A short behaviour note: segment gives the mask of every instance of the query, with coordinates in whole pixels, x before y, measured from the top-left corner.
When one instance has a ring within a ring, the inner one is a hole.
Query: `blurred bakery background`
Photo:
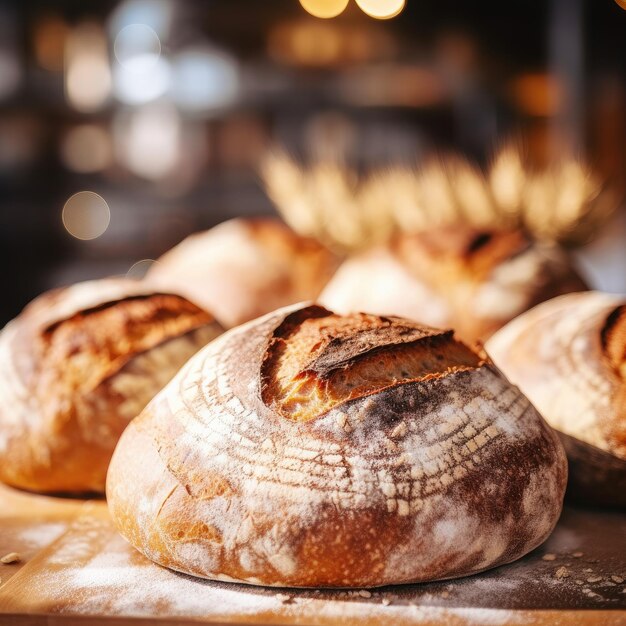
[[[626,4],[621,0],[454,0],[122,0],[0,2],[0,249],[3,287],[0,299],[0,326],[16,315],[27,302],[48,287],[114,274],[141,276],[153,260],[191,233],[236,216],[275,214],[277,203],[288,216],[299,188],[287,188],[293,175],[312,176],[308,184],[316,198],[304,203],[304,210],[365,210],[386,228],[385,215],[396,210],[396,220],[411,222],[417,209],[388,207],[388,190],[420,167],[432,204],[422,209],[436,221],[438,212],[504,211],[512,188],[538,225],[559,211],[559,238],[573,249],[581,273],[595,287],[626,294],[626,221],[623,198],[626,169]],[[382,194],[370,179],[389,175]],[[444,186],[452,183],[456,199],[446,199]],[[454,169],[454,181],[440,181]]]

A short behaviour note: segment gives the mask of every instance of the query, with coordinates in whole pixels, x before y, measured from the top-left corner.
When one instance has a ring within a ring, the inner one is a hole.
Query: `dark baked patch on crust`
[[[340,316],[318,306],[313,306],[291,313],[274,331],[264,355],[261,370],[261,390],[264,403],[284,417],[297,421],[308,421],[321,415],[339,404],[378,392],[388,387],[415,381],[444,376],[452,372],[480,367],[482,361],[480,356],[455,339],[452,331],[435,329],[399,318],[370,315],[362,313]]]

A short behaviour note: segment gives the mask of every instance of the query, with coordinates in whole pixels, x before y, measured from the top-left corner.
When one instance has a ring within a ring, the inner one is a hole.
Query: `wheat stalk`
[[[518,146],[509,143],[498,152],[486,172],[461,156],[451,155],[428,159],[420,166],[395,165],[377,169],[360,176],[342,161],[316,161],[305,167],[280,149],[273,150],[263,160],[261,173],[268,194],[288,224],[302,234],[315,237],[333,249],[350,253],[387,240],[395,232],[416,232],[438,226],[458,223],[483,228],[522,227],[537,238],[550,240],[569,245],[578,245],[590,239],[616,208],[621,196],[578,158],[566,158],[543,169],[533,169]]]

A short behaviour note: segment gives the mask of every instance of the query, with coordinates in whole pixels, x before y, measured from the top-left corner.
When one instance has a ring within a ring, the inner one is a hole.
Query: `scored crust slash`
[[[463,576],[518,559],[545,540],[560,515],[567,474],[565,456],[558,438],[516,387],[485,359],[455,339],[450,331],[440,331],[402,319],[360,314],[340,316],[316,305],[284,308],[226,333],[199,352],[126,430],[112,459],[106,486],[110,510],[119,531],[140,551],[162,565],[197,576],[265,585],[304,587],[369,587]]]

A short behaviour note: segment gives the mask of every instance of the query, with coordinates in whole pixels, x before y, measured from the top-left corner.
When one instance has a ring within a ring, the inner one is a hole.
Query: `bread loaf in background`
[[[464,226],[450,226],[411,235],[398,235],[388,245],[363,253],[344,262],[318,299],[322,304],[342,313],[362,311],[386,315],[395,314],[436,326],[453,327],[460,337],[467,341],[485,340],[508,321],[540,302],[561,294],[586,289],[585,284],[575,271],[566,253],[554,244],[535,242],[520,231],[486,231]]]
[[[147,557],[167,567],[200,577],[265,585],[297,587],[367,587],[464,576],[517,559],[547,539],[560,514],[567,473],[565,454],[557,437],[524,396],[481,356],[453,338],[452,331],[435,330],[403,319],[361,314],[340,317],[321,307],[300,305],[279,310],[225,333],[199,352],[126,430],[115,451],[107,479],[107,497],[112,518],[122,534]]]
[[[234,218],[209,230],[192,235],[158,259],[146,277],[150,283],[184,293],[214,313],[217,319],[227,327],[232,327],[285,305],[316,298],[335,271],[339,261],[330,251],[314,240],[300,236],[277,218]]]
[[[579,501],[626,508],[626,298],[597,292],[585,292],[562,296],[541,304],[512,321],[489,340],[486,347],[496,364],[529,398],[553,428],[561,434],[570,462],[570,480],[568,495]]]
[[[123,279],[108,279],[81,283],[46,293],[36,299],[14,320],[5,327],[0,338],[0,479],[14,486],[40,492],[70,492],[103,491],[107,467],[116,442],[126,426],[197,350],[220,333],[221,329],[210,314],[182,296],[157,292],[139,282]]]

